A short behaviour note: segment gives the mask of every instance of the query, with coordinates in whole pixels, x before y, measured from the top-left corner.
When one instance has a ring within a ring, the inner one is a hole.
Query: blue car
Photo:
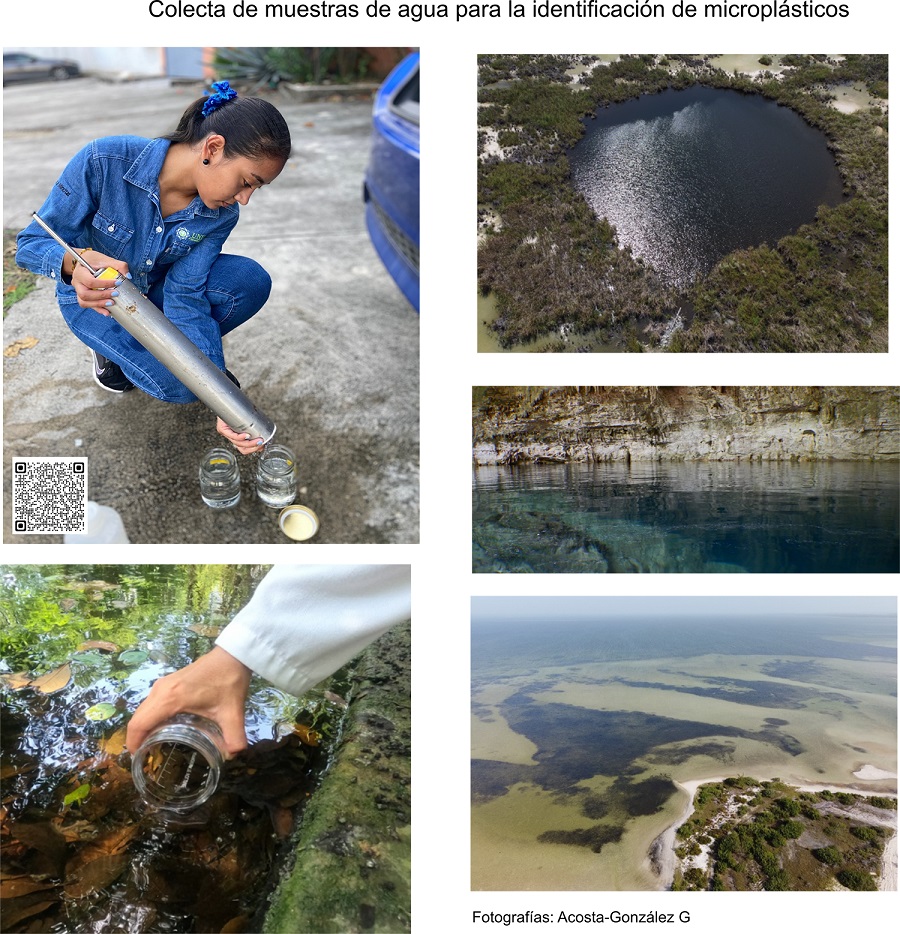
[[[368,231],[372,242],[385,267],[414,308],[419,312],[419,52],[408,56],[394,68],[377,92],[373,112],[373,133],[370,158],[364,181],[364,198]]]

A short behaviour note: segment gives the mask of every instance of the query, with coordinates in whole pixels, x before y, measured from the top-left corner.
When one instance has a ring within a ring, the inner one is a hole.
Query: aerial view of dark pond
[[[730,462],[562,464],[475,468],[473,479],[473,571],[535,573],[757,572],[766,573],[898,573],[898,564],[898,473],[896,463],[814,462]]]
[[[819,205],[839,203],[843,185],[823,134],[806,123],[797,113],[759,95],[697,86],[682,91],[668,90],[597,110],[595,118],[586,121],[586,134],[568,153],[574,183],[599,217],[605,217],[616,227],[620,245],[652,265],[669,285],[684,287],[731,251],[767,242],[771,244],[814,219]]]
[[[61,932],[195,932],[260,930],[257,918],[279,867],[299,809],[315,786],[327,752],[328,716],[338,708],[319,691],[295,698],[256,678],[251,684],[246,719],[249,751],[226,763],[217,792],[200,808],[178,818],[147,809],[136,791],[124,742],[128,717],[157,678],[179,668],[211,649],[215,636],[249,598],[267,568],[263,566],[125,566],[45,565],[0,567],[0,703],[3,715],[0,823],[3,851],[3,930]]]

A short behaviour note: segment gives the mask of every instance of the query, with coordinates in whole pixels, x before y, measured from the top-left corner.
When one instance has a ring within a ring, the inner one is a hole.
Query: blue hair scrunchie
[[[202,116],[207,117],[224,104],[238,96],[236,91],[232,88],[227,80],[212,83],[211,89],[204,92],[207,96],[202,109]]]

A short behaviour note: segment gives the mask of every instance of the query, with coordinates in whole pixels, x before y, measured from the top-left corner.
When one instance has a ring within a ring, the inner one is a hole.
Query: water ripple
[[[732,250],[777,240],[813,219],[821,203],[836,204],[842,198],[842,183],[822,133],[807,125],[796,113],[762,97],[696,86],[685,91],[668,91],[599,110],[583,138],[569,154],[574,182],[599,217],[607,217],[618,230],[620,244],[653,265],[668,284],[684,286]]]

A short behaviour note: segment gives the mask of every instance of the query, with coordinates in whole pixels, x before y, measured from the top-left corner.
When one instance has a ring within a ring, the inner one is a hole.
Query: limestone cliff
[[[897,387],[477,387],[473,389],[473,457],[476,465],[542,461],[691,460],[879,460],[900,458],[900,394]]]

